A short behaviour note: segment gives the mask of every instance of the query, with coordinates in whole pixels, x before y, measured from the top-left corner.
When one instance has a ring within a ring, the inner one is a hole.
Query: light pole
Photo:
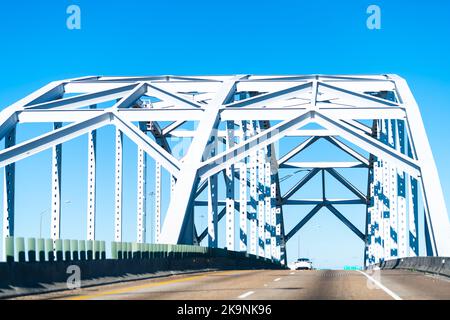
[[[39,234],[39,238],[42,238],[42,222],[43,216],[46,212],[50,210],[52,208],[48,208],[40,212],[40,225]],[[70,204],[72,203],[71,200],[67,200],[63,203],[66,204]]]

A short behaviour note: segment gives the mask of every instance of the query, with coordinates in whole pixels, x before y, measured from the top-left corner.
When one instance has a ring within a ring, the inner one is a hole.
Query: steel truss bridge
[[[286,243],[321,209],[326,208],[339,219],[365,243],[365,264],[369,265],[393,258],[419,255],[419,203],[423,203],[426,251],[429,256],[450,256],[450,225],[438,174],[418,106],[405,80],[395,75],[302,75],[280,76],[234,75],[220,76],[86,77],[53,82],[3,110],[0,114],[0,138],[5,140],[4,149],[0,151],[0,165],[4,168],[3,237],[14,237],[15,197],[15,162],[47,149],[52,148],[51,197],[51,239],[60,240],[62,160],[64,156],[63,143],[83,135],[88,136],[88,168],[87,177],[86,240],[96,240],[96,161],[97,129],[111,125],[115,127],[115,177],[114,214],[114,241],[122,242],[123,142],[124,135],[137,145],[137,223],[136,242],[143,243],[146,239],[146,163],[149,156],[155,161],[154,181],[155,213],[152,223],[156,243],[177,244],[198,244],[207,237],[208,247],[218,247],[218,232],[224,232],[228,250],[243,251],[286,263]],[[316,175],[322,175],[323,191],[326,185],[325,173],[333,177],[355,196],[350,199],[327,199],[324,192],[316,199],[294,199],[294,195]],[[354,159],[350,162],[295,162],[294,158],[319,140],[326,140]],[[366,230],[359,230],[335,207],[341,204],[365,205]],[[284,228],[283,208],[290,205],[314,205],[313,209],[289,231]],[[24,123],[52,123],[54,130],[16,144],[16,133]],[[338,171],[343,168],[367,168],[368,190],[360,190]],[[285,194],[280,190],[280,172],[291,169],[309,169]],[[275,152],[276,144],[288,137],[297,141],[294,147],[283,156]],[[207,228],[199,231],[196,214],[201,207],[207,207]],[[173,151],[172,137],[180,139],[189,146],[180,155]],[[161,182],[163,170],[171,176],[170,190],[163,190]],[[164,197],[170,200],[165,214],[160,207]],[[219,186],[223,182],[226,199],[219,199]],[[225,230],[219,230],[220,219],[225,219]],[[201,193],[207,193],[207,200],[198,199]]]

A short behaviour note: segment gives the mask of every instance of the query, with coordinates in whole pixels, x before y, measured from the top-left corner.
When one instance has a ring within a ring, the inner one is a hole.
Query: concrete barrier
[[[381,269],[398,269],[416,271],[442,275],[445,276],[450,277],[450,257],[408,257],[388,260],[378,264],[367,267],[372,270],[375,266]]]
[[[33,258],[32,252],[36,253],[35,239],[28,239],[28,262],[25,258],[25,243],[23,238],[8,238],[6,242],[8,261],[0,264],[0,298],[27,294],[40,293],[67,289],[65,282],[71,274],[67,274],[69,266],[78,266],[81,273],[82,286],[88,286],[151,277],[165,272],[167,274],[198,271],[236,269],[284,269],[282,265],[267,259],[241,252],[236,252],[218,248],[211,248],[187,245],[147,244],[125,242],[121,243],[115,242],[111,244],[111,259],[106,259],[105,241],[87,241],[66,240],[38,239],[37,244],[39,256],[39,261]],[[14,252],[14,244],[16,244],[17,254],[15,259]],[[47,251],[47,259],[44,258]]]

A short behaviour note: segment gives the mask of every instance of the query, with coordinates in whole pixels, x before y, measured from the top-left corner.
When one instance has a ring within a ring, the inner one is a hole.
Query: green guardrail
[[[37,262],[101,260],[106,259],[106,241],[56,239],[58,240],[37,238],[9,237],[5,239],[5,253],[7,262]],[[188,245],[182,244],[178,245],[166,244],[136,243],[134,242],[112,242],[110,247],[111,251],[111,259],[167,259],[204,258],[218,258],[222,257],[235,258],[245,258],[260,261],[257,263],[276,263],[272,260],[242,252],[228,251],[228,249],[203,247],[195,245]]]

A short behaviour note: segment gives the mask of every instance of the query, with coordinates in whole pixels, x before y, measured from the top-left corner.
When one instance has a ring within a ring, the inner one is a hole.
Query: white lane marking
[[[264,283],[264,287],[267,287],[269,285],[265,284]]]
[[[253,292],[255,291],[250,291],[248,292],[247,292],[243,294],[238,297],[239,299],[243,299],[255,293]]]
[[[378,281],[364,272],[359,270],[355,270],[357,271],[365,276],[380,288],[393,298],[393,299],[398,300],[403,300],[402,298],[386,287]]]
[[[290,275],[294,275],[295,273],[296,272],[291,272]]]
[[[274,282],[280,281],[281,279],[282,278],[278,278],[274,279]]]

